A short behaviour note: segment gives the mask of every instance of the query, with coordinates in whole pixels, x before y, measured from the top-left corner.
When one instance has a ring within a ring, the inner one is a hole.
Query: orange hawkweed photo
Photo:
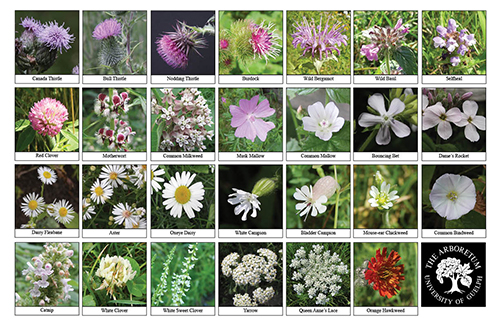
[[[390,298],[396,295],[402,288],[398,285],[406,278],[403,276],[404,268],[404,264],[396,265],[401,259],[399,253],[393,250],[392,250],[387,258],[387,248],[384,247],[381,254],[379,248],[376,252],[376,257],[372,257],[370,263],[369,261],[368,269],[365,273],[365,278],[369,284],[373,284],[373,289],[379,291],[380,296]]]

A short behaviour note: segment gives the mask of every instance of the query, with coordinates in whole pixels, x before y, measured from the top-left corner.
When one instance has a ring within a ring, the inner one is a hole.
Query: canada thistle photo
[[[79,74],[79,11],[16,11],[15,16],[16,25],[15,52],[15,56],[16,74],[24,74],[28,75],[33,74]]]

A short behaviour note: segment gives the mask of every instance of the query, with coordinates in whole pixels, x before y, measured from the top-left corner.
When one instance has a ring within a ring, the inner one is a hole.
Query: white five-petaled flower
[[[386,112],[383,94],[377,93],[369,97],[368,101],[368,105],[372,108],[378,111],[379,115],[374,115],[370,113],[362,113],[359,117],[358,122],[360,126],[365,127],[376,126],[374,125],[380,124],[381,125],[376,137],[376,143],[379,145],[385,145],[389,144],[391,140],[391,136],[389,128],[392,130],[397,137],[402,138],[406,137],[411,133],[411,129],[405,124],[395,119],[394,117],[404,111],[405,105],[398,97],[392,100],[388,111]]]
[[[456,124],[459,123],[462,118],[462,114],[458,108],[452,108],[447,111],[439,101],[435,105],[426,107],[425,112],[423,116],[423,129],[424,131],[433,127],[438,126],[437,130],[438,134],[442,139],[446,140],[451,137],[452,133],[452,128],[449,122],[452,122]]]
[[[91,199],[98,204],[104,204],[106,200],[110,198],[113,194],[113,190],[111,186],[106,182],[102,182],[98,179],[96,179],[96,180],[91,188]]]
[[[345,121],[343,117],[339,117],[339,110],[334,102],[329,102],[325,108],[321,102],[317,102],[307,107],[309,116],[303,117],[303,126],[305,131],[315,132],[315,136],[324,141],[328,141],[332,136],[332,132],[338,132],[343,126]]]
[[[45,204],[43,197],[39,197],[39,195],[33,192],[22,198],[24,202],[21,205],[21,209],[25,215],[31,217],[35,217],[42,213],[44,209],[43,208]]]
[[[166,181],[161,177],[160,176],[164,174],[165,174],[165,170],[161,168],[159,169],[158,170],[159,165],[151,165],[151,195],[153,192],[153,190],[157,192],[161,190],[161,185],[158,183]]]
[[[253,210],[250,216],[255,218],[257,215],[257,210],[260,210],[260,203],[257,195],[244,191],[239,189],[233,188],[234,193],[230,194],[228,201],[231,205],[237,205],[234,210],[235,215],[239,215],[243,210],[243,214],[241,220],[246,222],[248,211]]]
[[[205,191],[202,182],[198,182],[192,185],[191,184],[196,176],[196,174],[184,171],[182,173],[176,172],[175,176],[172,176],[169,182],[164,184],[165,188],[163,191],[162,197],[166,199],[163,203],[166,210],[170,210],[170,215],[179,218],[182,216],[182,211],[184,210],[190,219],[195,217],[194,211],[199,212],[203,206],[200,201],[203,200]]]
[[[476,191],[475,186],[472,180],[466,176],[447,173],[438,178],[434,184],[429,195],[432,206],[440,216],[445,218],[448,220],[455,220],[466,214],[474,208],[476,201]]]
[[[399,198],[396,190],[390,191],[390,185],[384,181],[381,185],[380,189],[375,186],[371,186],[370,195],[371,197],[368,201],[372,207],[376,207],[380,209],[388,209],[393,206],[393,202]]]
[[[480,137],[476,129],[477,128],[484,131],[486,128],[486,120],[484,116],[477,116],[478,104],[474,101],[468,100],[463,103],[462,110],[463,108],[463,113],[461,113],[461,120],[455,124],[460,127],[465,127],[465,136],[469,141],[473,142],[477,142]]]
[[[125,228],[133,228],[134,225],[138,225],[138,219],[137,215],[134,214],[134,211],[132,207],[128,205],[128,203],[122,204],[124,203],[118,203],[117,205],[113,206],[112,214],[114,215],[114,220],[115,224],[122,225],[125,221]]]
[[[304,221],[306,221],[310,211],[311,212],[311,216],[315,217],[319,214],[321,214],[325,212],[327,208],[324,204],[326,203],[328,199],[325,194],[315,199],[313,192],[313,187],[304,185],[300,189],[296,188],[296,191],[293,196],[296,200],[302,201],[296,204],[296,210],[299,210],[301,216],[306,216]]]
[[[51,185],[55,183],[57,179],[57,176],[55,172],[51,168],[44,166],[42,166],[38,168],[38,177],[44,184]]]

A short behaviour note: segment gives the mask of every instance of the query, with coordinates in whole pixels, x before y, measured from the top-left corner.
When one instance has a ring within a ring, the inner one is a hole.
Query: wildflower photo
[[[286,227],[289,229],[327,229],[350,228],[350,165],[288,165],[286,175],[287,179],[286,198]]]
[[[350,152],[350,89],[346,88],[287,88],[287,108],[286,112],[287,131],[286,146],[287,152]]]
[[[215,229],[215,166],[211,165],[151,165],[151,222],[151,229]]]
[[[486,152],[486,88],[463,89],[443,88],[422,88],[422,147],[424,152]]]
[[[355,88],[354,93],[355,100],[354,107],[354,117],[356,121],[356,125],[354,133],[354,152],[417,152],[418,108],[417,89],[408,88],[404,89],[400,88]]]
[[[82,184],[83,196],[82,206],[83,224],[83,229],[126,229],[147,228],[146,207],[147,165],[82,165],[83,180]]]
[[[15,306],[36,307],[79,307],[79,250],[78,243],[15,243]]]
[[[411,229],[416,229],[418,224],[417,218],[418,212],[418,198],[417,191],[418,173],[416,165],[355,165],[353,173],[354,175],[354,228],[359,229],[388,229],[392,228]]]
[[[83,100],[83,148],[83,152],[146,152],[146,113],[147,109],[146,88],[128,88],[122,89],[106,88],[102,89],[90,88],[86,88],[82,90]]]
[[[151,11],[151,17],[152,21],[151,28],[152,41],[151,44],[151,62],[152,75],[215,75],[215,11]]]
[[[356,271],[353,275],[354,279],[354,306],[405,307],[418,306],[418,243],[399,243],[389,242],[387,243],[354,243],[354,250],[353,267]]]
[[[418,75],[418,11],[354,11],[354,49],[353,58],[355,75],[395,75],[399,74],[410,75]]]
[[[151,303],[153,307],[175,307],[179,306],[184,307],[215,307],[215,243],[151,243],[152,252],[151,279]]]
[[[224,307],[231,306],[242,307],[283,306],[283,258],[282,243],[219,243],[219,306]]]
[[[219,11],[219,75],[283,75],[283,11]]]
[[[427,75],[486,75],[486,11],[422,11],[422,45],[423,49],[422,54],[422,74]]]
[[[287,75],[350,75],[351,71],[350,41],[351,37],[350,33],[351,27],[350,13],[346,11],[287,11]]]
[[[147,293],[147,244],[141,242],[123,243],[87,242],[82,244],[82,270],[83,298],[82,303],[84,307],[98,307],[105,306],[128,307],[146,307]]]
[[[427,229],[486,229],[486,165],[423,165],[422,170],[422,228]]]
[[[83,74],[88,75],[146,75],[147,67],[147,15],[146,11],[83,11]]]
[[[151,120],[152,125],[151,142],[151,151],[156,152],[160,151],[169,152],[215,152],[215,140],[214,136],[215,130],[214,122],[215,104],[215,89],[211,88],[173,88],[152,88],[151,111],[152,111]]]
[[[78,151],[79,145],[79,92],[77,88],[15,88],[15,130],[16,152],[73,152]]]
[[[15,43],[15,62],[17,75],[50,74],[66,75],[74,74],[79,75],[79,11],[15,11],[15,20],[16,24],[15,29],[16,34]]]
[[[219,152],[282,152],[282,142],[283,126],[282,89],[274,88],[219,88]]]
[[[351,303],[350,298],[350,243],[286,243],[286,258],[287,262],[286,269],[286,284],[287,294],[286,307],[349,307]]]
[[[79,172],[78,165],[15,165],[15,172],[16,177],[15,184],[16,200],[15,227],[18,229],[33,229],[37,228],[46,229],[77,229],[79,226]]]
[[[276,165],[219,165],[219,229],[283,229],[282,210],[282,166]]]

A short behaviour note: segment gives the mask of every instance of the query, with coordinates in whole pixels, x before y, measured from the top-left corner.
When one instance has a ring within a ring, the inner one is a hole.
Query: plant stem
[[[296,129],[296,133],[299,140],[299,143],[301,143],[302,139],[298,131],[299,126],[296,117],[296,112],[294,111],[289,98],[287,95],[287,100],[290,111],[294,125]]]
[[[373,130],[369,137],[368,137],[359,149],[358,152],[364,152],[364,151],[369,144],[370,143],[371,143],[376,134],[377,131],[378,133],[378,130]]]
[[[387,48],[386,55],[386,67],[387,73],[388,75],[392,74],[389,72],[391,72],[390,65],[390,52],[389,48]]]
[[[383,219],[384,224],[384,228],[391,228],[390,222],[390,218],[389,211],[388,209],[384,214]]]
[[[337,189],[336,200],[335,208],[334,223],[334,227],[332,228],[336,229],[337,228],[338,212],[338,208],[340,193],[340,188]],[[335,166],[334,164],[334,174],[335,180],[338,184],[337,175],[336,164]]]

